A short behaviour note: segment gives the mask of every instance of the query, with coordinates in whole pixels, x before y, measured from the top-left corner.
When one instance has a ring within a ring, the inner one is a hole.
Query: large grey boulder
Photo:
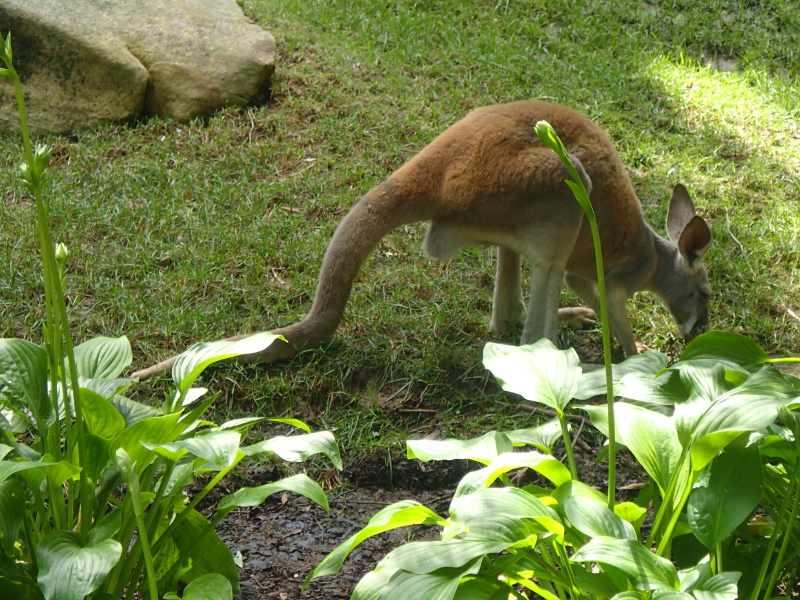
[[[234,0],[0,0],[0,33],[12,32],[13,62],[23,81],[31,128],[40,132],[64,133],[110,120],[128,120],[144,114],[166,115],[182,120],[211,113],[226,105],[242,106],[266,101],[277,48],[271,35],[247,20]],[[12,87],[0,80],[0,128],[15,129],[19,126]]]

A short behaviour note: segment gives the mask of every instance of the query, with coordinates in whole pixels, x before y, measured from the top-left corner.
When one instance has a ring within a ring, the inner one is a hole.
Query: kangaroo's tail
[[[357,202],[339,225],[325,253],[314,300],[309,313],[298,323],[271,331],[284,337],[287,341],[276,340],[265,349],[257,353],[239,356],[235,360],[242,362],[268,362],[290,358],[304,349],[315,346],[332,336],[340,323],[355,280],[362,265],[383,237],[401,224],[427,219],[432,217],[420,209],[416,198],[403,198],[398,185],[391,178],[374,188]],[[152,366],[135,372],[130,376],[145,379],[169,369],[178,357],[175,356]],[[230,341],[249,337],[253,333],[226,339]]]

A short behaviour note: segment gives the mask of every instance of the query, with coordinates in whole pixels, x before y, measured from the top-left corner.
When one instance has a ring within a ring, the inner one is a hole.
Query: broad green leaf
[[[273,422],[284,423],[292,426],[298,428],[305,430],[307,433],[311,433],[310,427],[305,423],[297,419],[291,418],[282,418],[270,417],[265,420]]]
[[[710,331],[695,338],[688,343],[680,357],[680,361],[703,359],[718,360],[722,359],[746,367],[759,365],[768,362],[769,358],[764,350],[757,343],[743,335],[720,331]]]
[[[300,420],[288,418],[251,417],[244,417],[224,422],[224,423],[219,426],[219,429],[229,429],[240,430],[262,422],[275,422],[284,423],[302,429],[308,433],[312,433],[309,426]]]
[[[120,378],[106,379],[92,379],[79,377],[79,384],[81,388],[89,389],[107,399],[110,400],[117,394],[121,394],[136,381],[133,379]]]
[[[632,540],[637,539],[636,533],[632,525],[612,512],[605,503],[605,498],[597,496],[592,489],[580,483],[571,481],[559,487],[552,496],[557,500],[565,515],[576,529],[590,538],[602,536]]]
[[[624,572],[639,590],[657,590],[662,589],[677,590],[679,585],[677,571],[669,560],[657,556],[644,547],[642,543],[636,540],[622,540],[615,538],[601,536],[591,540],[577,551],[571,560],[576,561],[589,561],[613,566]]]
[[[748,435],[741,435],[735,442],[731,444],[714,460],[703,474],[697,485],[692,491],[687,504],[687,516],[694,535],[710,551],[720,542],[725,539],[750,516],[759,504],[763,491],[763,481],[764,473],[758,448],[754,445],[748,445]]]
[[[797,392],[781,373],[771,367],[764,367],[738,386],[723,395],[712,405],[696,407],[691,417],[681,416],[684,427],[691,426],[693,435],[701,441],[705,440],[707,445],[712,446],[706,437],[719,432],[734,432],[753,431],[766,427],[774,422],[781,407],[797,395]],[[716,436],[714,444],[724,441],[725,437]]]
[[[121,557],[122,547],[116,540],[108,539],[94,545],[83,545],[78,534],[65,531],[56,531],[46,536],[39,545],[36,552],[39,566],[38,581],[46,600],[80,600],[97,589]]]
[[[571,476],[566,466],[554,457],[532,451],[530,452],[507,452],[500,455],[493,460],[484,468],[468,473],[459,483],[455,496],[459,496],[471,493],[479,489],[487,487],[502,475],[510,471],[521,468],[529,468],[539,473],[551,481],[556,486],[570,480]]]
[[[615,387],[615,395],[619,395],[618,383],[628,374],[639,374],[643,377],[654,378],[656,374],[666,368],[668,361],[667,356],[660,352],[653,350],[649,350],[641,354],[630,357],[621,363],[612,365],[612,377]],[[584,400],[598,396],[606,395],[606,378],[604,369],[597,369],[583,374],[580,379],[578,390],[575,395],[575,399]]]
[[[340,454],[333,434],[327,430],[318,432],[288,436],[278,436],[242,448],[242,452],[248,456],[269,452],[275,453],[283,459],[292,462],[300,462],[311,456],[321,453],[327,455],[337,469],[342,469],[342,464]]]
[[[439,540],[435,541],[410,542],[399,547],[388,554],[381,562],[382,566],[396,568],[412,573],[420,574],[431,573],[440,569],[451,568],[459,568],[476,558],[499,553],[505,550],[515,542],[505,540],[500,541],[452,539],[444,541]]]
[[[86,460],[78,460],[84,467],[86,475],[91,481],[96,482],[100,476],[110,459],[110,451],[111,441],[89,433],[88,433],[85,436]]]
[[[452,439],[440,440],[407,440],[407,458],[416,458],[425,462],[432,460],[447,460],[470,459],[487,465],[494,459],[501,454],[513,451],[513,445],[511,441],[505,434],[492,431],[477,438],[465,440]]]
[[[20,434],[26,432],[33,424],[33,422],[24,411],[22,407],[16,411],[8,406],[3,406],[2,402],[3,397],[0,389],[0,430],[3,430],[10,434]]]
[[[280,491],[288,490],[305,496],[324,508],[329,513],[329,507],[325,493],[318,484],[305,475],[298,474],[275,482],[252,488],[241,488],[235,492],[222,498],[218,504],[217,510],[221,512],[228,512],[236,507],[247,506],[256,506],[264,502],[267,496]]]
[[[47,394],[48,368],[48,357],[44,349],[30,342],[19,339],[0,339],[0,393],[4,387],[9,389],[26,403],[26,408],[32,412],[39,428],[44,427],[44,422],[51,423],[54,417],[53,409]]]
[[[419,574],[408,573],[403,571],[396,572],[380,595],[381,600],[451,600],[455,594],[461,578],[477,572],[480,566],[480,558],[462,568],[448,569],[442,569],[433,573]]]
[[[562,432],[560,423],[557,417],[545,423],[532,428],[503,432],[515,446],[520,445],[532,445],[540,449],[545,452],[550,452],[557,441],[561,439]]]
[[[99,394],[89,389],[81,388],[81,400],[83,408],[83,417],[89,431],[96,436],[107,439],[111,439],[125,428],[125,420],[116,409],[111,402]]]
[[[182,456],[187,453],[206,460],[205,469],[222,470],[232,466],[237,458],[241,436],[238,432],[230,431],[219,431],[166,444],[152,444],[146,443],[142,445],[172,461],[176,461]]]
[[[153,444],[162,444],[172,442],[185,430],[186,426],[179,422],[180,412],[158,417],[152,417],[135,423],[126,429],[114,439],[110,451],[111,456],[115,455],[118,449],[123,448],[136,465],[137,472],[141,473],[147,466],[155,455],[151,450],[144,446],[143,442]]]
[[[135,401],[118,394],[109,399],[112,404],[123,417],[125,419],[126,427],[129,427],[135,423],[151,417],[159,416],[161,413],[149,406]]]
[[[491,484],[501,475],[511,470],[519,468],[529,468],[544,476],[556,486],[569,481],[571,477],[569,470],[557,458],[534,451],[528,452],[507,452],[494,459],[485,469],[489,474],[486,480],[487,485]]]
[[[115,508],[111,511],[102,516],[99,520],[95,522],[89,534],[89,545],[95,545],[100,542],[111,538],[117,534],[121,527],[124,505]]]
[[[800,390],[796,387],[794,379],[772,366],[763,366],[758,371],[747,377],[733,389],[729,391],[727,395],[741,397],[750,397],[754,398],[765,395],[777,397],[786,403],[800,396]]]
[[[592,569],[588,569],[583,565],[579,563],[573,563],[571,570],[576,583],[585,598],[597,599],[606,598],[611,598],[619,588],[608,574],[600,570]],[[619,575],[621,580],[625,579],[624,575],[620,574],[618,570],[614,572]]]
[[[605,505],[600,503],[584,501],[573,501],[566,502],[565,509],[566,515],[574,527],[588,537],[607,536],[622,539],[637,539],[637,535],[632,525],[618,516]]]
[[[181,405],[181,407],[185,407],[191,405],[205,395],[208,391],[208,389],[203,387],[192,387],[185,391]],[[177,403],[181,395],[181,390],[176,390],[174,399],[174,403]]]
[[[353,591],[350,600],[384,600],[384,593],[388,588],[393,578],[401,573],[400,569],[387,568],[383,568],[379,565],[375,569],[367,573],[358,583]],[[303,586],[304,590],[311,578],[310,574]]]
[[[651,478],[656,482],[663,494],[667,488],[670,480],[677,466],[682,450],[674,423],[671,419],[660,414],[620,402],[615,405],[615,413],[617,428],[620,434],[620,439],[631,451]]]
[[[722,365],[706,366],[688,362],[674,364],[672,369],[677,370],[683,385],[689,391],[689,399],[700,398],[710,403],[715,401],[731,388],[726,378],[726,371]]]
[[[0,547],[7,555],[12,556],[14,547],[25,512],[25,487],[16,479],[8,479],[0,484]]]
[[[506,582],[497,580],[492,580],[481,578],[472,578],[461,582],[452,600],[504,600],[512,597],[510,586]]]
[[[230,550],[213,530],[208,530],[209,522],[202,514],[191,508],[186,513],[171,535],[170,544],[164,544],[154,558],[159,590],[174,589],[180,581],[191,583],[201,580],[192,596],[205,599],[208,597],[196,595],[202,590],[207,589],[211,590],[228,589],[228,599],[234,593],[240,593],[237,568]],[[204,578],[211,574],[228,584],[227,588],[217,580],[216,584]],[[176,560],[180,563],[168,581],[165,577]],[[189,597],[184,591],[184,600]]]
[[[632,502],[622,502],[614,504],[614,513],[626,521],[632,524],[637,531],[646,519],[647,509]]]
[[[580,361],[574,350],[558,350],[552,342],[545,338],[533,344],[519,347],[492,343],[487,343],[484,349],[484,365],[495,375],[504,390],[521,395],[525,399],[543,404],[558,411],[562,411],[576,394],[581,373]]]
[[[233,596],[233,591],[230,582],[224,577],[216,573],[210,573],[195,579],[186,586],[183,595],[183,600],[231,600]]]
[[[563,536],[564,528],[557,514],[536,497],[526,491],[515,488],[487,488],[453,499],[450,507],[451,519],[451,529],[459,529],[468,530],[468,540],[506,541],[516,543],[532,533],[526,522],[530,520],[539,524],[542,529],[558,537]],[[444,537],[449,536],[445,530]]]
[[[199,375],[210,365],[220,361],[244,355],[257,353],[267,348],[272,342],[280,337],[267,332],[263,332],[238,340],[230,341],[203,342],[195,344],[181,354],[174,364],[172,370],[172,377],[182,394],[187,392]]]
[[[628,402],[664,414],[668,413],[668,408],[688,398],[689,390],[680,377],[679,373],[674,370],[669,370],[656,376],[643,373],[631,373],[623,377],[617,386],[617,394]]]
[[[193,461],[182,461],[176,465],[171,474],[164,493],[168,496],[181,496],[185,488],[193,482],[195,475]]]
[[[134,513],[138,516],[142,516],[144,514],[141,493],[140,482],[135,470],[135,465],[124,448],[117,448],[113,456],[113,459],[119,471],[128,487],[127,494],[131,498],[134,509]]]
[[[74,355],[79,376],[92,379],[114,379],[127,367],[132,363],[132,353],[129,341],[124,335],[118,338],[100,337],[94,338],[74,348]]]
[[[66,461],[55,461],[51,454],[45,454],[40,460],[34,461],[15,461],[11,464],[19,464],[28,465],[23,468],[13,470],[18,473],[28,482],[28,486],[32,489],[43,490],[45,478],[49,478],[49,482],[57,487],[69,479],[76,478],[76,480],[82,469],[76,465]],[[3,471],[3,466],[6,465],[6,461],[0,462],[0,480],[5,479],[2,475]]]
[[[345,559],[356,546],[369,537],[394,529],[411,525],[444,525],[448,522],[429,509],[416,502],[408,500],[395,503],[384,508],[374,515],[362,530],[352,535],[324,558],[307,576],[304,586],[316,577],[338,573]]]
[[[606,405],[577,405],[574,407],[584,411],[588,414],[593,426],[599,430],[604,436],[608,437],[609,432],[608,423],[608,410]],[[615,429],[616,439],[618,443],[624,445],[624,441],[621,439],[618,425]],[[615,406],[623,403],[617,402]]]
[[[691,589],[692,596],[697,600],[736,600],[739,596],[737,583],[741,576],[740,572],[724,572],[713,576],[701,584]]]
[[[408,573],[389,567],[379,566],[364,576],[353,591],[352,600],[450,600],[454,598],[474,600],[482,600],[486,597],[482,595],[470,596],[458,596],[459,581],[465,576],[478,571],[481,562],[477,560],[464,569],[444,569],[439,572],[421,575]]]
[[[603,493],[595,489],[580,481],[571,480],[564,483],[552,492],[552,497],[557,501],[559,505],[563,505],[566,500],[570,498],[577,499],[584,499],[587,501],[598,503],[607,503],[607,496]]]
[[[15,473],[30,469],[39,469],[46,470],[58,463],[45,461],[14,461],[4,460],[0,462],[0,483],[2,483]]]
[[[741,395],[730,393],[721,398],[707,409],[699,421],[694,432],[695,438],[699,439],[706,435],[722,431],[755,431],[773,423],[777,417],[778,409],[781,405],[780,399],[765,395],[761,396]]]
[[[691,447],[691,466],[693,471],[700,471],[706,467],[726,446],[743,434],[739,431],[722,431],[709,434],[694,442]]]

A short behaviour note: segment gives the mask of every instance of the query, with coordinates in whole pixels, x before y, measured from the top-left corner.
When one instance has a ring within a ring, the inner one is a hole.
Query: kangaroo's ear
[[[670,201],[667,217],[667,230],[670,240],[677,243],[684,229],[696,214],[695,208],[688,192],[682,184],[677,184],[674,189]]]
[[[677,243],[680,253],[686,260],[689,266],[693,266],[697,262],[701,261],[709,247],[712,239],[711,231],[705,221],[700,216],[694,216],[684,228],[679,237]]]

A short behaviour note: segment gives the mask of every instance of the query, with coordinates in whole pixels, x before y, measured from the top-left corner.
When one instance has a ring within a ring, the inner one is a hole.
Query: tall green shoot
[[[599,230],[595,214],[585,187],[566,150],[563,143],[550,124],[545,121],[539,121],[535,127],[535,131],[544,145],[556,153],[567,169],[572,179],[565,181],[582,208],[590,225],[595,252],[598,288],[600,304],[605,376],[607,384],[608,436],[608,507],[613,510],[616,491],[616,466],[615,459],[616,449],[614,408],[614,397],[612,380],[611,345],[603,261]]]
[[[23,140],[24,161],[20,168],[19,178],[35,201],[44,275],[46,312],[46,321],[44,329],[45,346],[50,364],[50,382],[49,391],[53,409],[56,419],[43,439],[48,442],[48,451],[54,456],[61,456],[60,436],[58,415],[63,401],[63,408],[69,418],[70,394],[75,418],[75,437],[68,436],[68,442],[64,450],[66,458],[77,464],[85,474],[86,458],[86,446],[82,404],[72,340],[68,321],[61,276],[55,248],[49,226],[49,204],[43,190],[44,177],[52,152],[52,147],[40,145],[34,149],[31,141],[21,81],[13,65],[10,32],[3,41],[0,56],[6,67],[0,71],[0,76],[11,81],[14,87],[18,105],[21,132]],[[81,475],[78,482],[81,518],[78,522],[78,532],[84,539],[88,531],[87,524],[93,522],[93,504],[86,477]],[[70,515],[74,512],[73,499],[75,494],[70,490],[68,508]],[[54,519],[62,521],[63,515],[53,514]],[[56,506],[51,504],[50,511],[57,511]],[[72,460],[77,450],[77,461]]]

